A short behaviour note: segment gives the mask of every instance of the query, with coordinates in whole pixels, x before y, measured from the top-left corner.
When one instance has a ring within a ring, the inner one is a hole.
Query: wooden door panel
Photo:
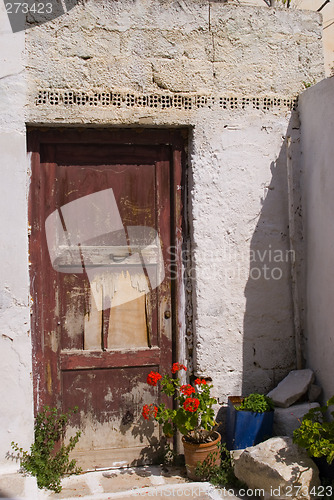
[[[146,378],[151,369],[159,371],[159,365],[154,366],[118,368],[98,370],[67,371],[63,372],[63,402],[66,407],[76,405],[80,408],[80,413],[68,436],[73,435],[77,429],[81,429],[82,435],[73,455],[79,460],[84,468],[98,468],[118,465],[119,462],[136,464],[151,463],[157,455],[157,445],[159,441],[159,429],[150,422],[144,421],[141,415],[143,400],[149,404],[155,402],[159,397],[157,388],[149,387],[146,383]],[[91,463],[92,455],[88,452],[88,460],[85,455],[87,451],[92,452],[95,460]],[[136,450],[137,456],[133,457]]]
[[[141,418],[143,403],[157,402],[162,396],[145,382],[150,370],[169,371],[173,358],[173,343],[172,326],[175,320],[164,315],[166,311],[174,311],[168,250],[175,238],[175,226],[172,233],[175,201],[171,202],[172,184],[180,178],[181,164],[175,165],[172,145],[114,144],[111,133],[104,144],[98,134],[54,134],[34,133],[30,141],[32,154],[32,174],[29,217],[32,227],[30,246],[31,262],[31,286],[34,303],[32,321],[36,412],[46,403],[66,409],[78,405],[79,412],[68,435],[80,428],[84,434],[74,452],[84,468],[107,467],[117,463],[138,464],[153,461],[159,439],[159,428]],[[104,210],[98,205],[101,196],[113,197],[118,214],[115,219],[111,209]]]

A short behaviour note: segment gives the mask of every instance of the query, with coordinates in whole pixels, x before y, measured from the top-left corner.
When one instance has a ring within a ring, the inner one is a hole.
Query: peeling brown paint
[[[49,395],[52,395],[52,384],[51,367],[50,362],[47,362],[46,367],[46,372],[47,386],[47,390]]]

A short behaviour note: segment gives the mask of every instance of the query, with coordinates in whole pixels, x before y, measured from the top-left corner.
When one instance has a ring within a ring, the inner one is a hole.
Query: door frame
[[[173,361],[185,362],[185,326],[186,322],[184,306],[185,301],[184,274],[182,259],[183,242],[186,236],[184,233],[187,226],[185,212],[186,188],[185,184],[186,174],[186,155],[185,148],[188,136],[188,129],[169,129],[131,128],[123,129],[113,128],[29,127],[27,133],[27,144],[31,159],[32,172],[28,203],[28,214],[29,226],[36,216],[36,211],[32,201],[32,188],[37,180],[40,166],[40,148],[42,143],[85,143],[89,142],[97,144],[102,143],[125,145],[143,145],[150,146],[165,145],[170,148],[171,178],[171,232],[172,244],[175,248],[171,259],[172,273],[171,283],[172,291],[172,341]],[[43,298],[37,297],[39,290],[38,280],[43,279],[36,275],[34,255],[38,255],[39,239],[29,236],[29,253],[31,257],[30,274],[31,320],[32,354],[34,408],[35,416],[45,404],[51,404],[48,395],[48,380],[50,376],[48,369],[40,370],[43,365],[40,333],[45,326],[38,324],[39,316],[38,309],[43,307]],[[43,184],[39,187],[43,191]]]

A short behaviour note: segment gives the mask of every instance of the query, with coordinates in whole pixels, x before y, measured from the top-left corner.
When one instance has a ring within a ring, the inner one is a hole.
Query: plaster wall
[[[270,390],[295,364],[290,273],[286,168],[285,136],[291,133],[298,163],[298,121],[291,109],[294,97],[304,88],[304,82],[321,80],[324,76],[321,39],[321,16],[310,12],[246,7],[203,1],[88,1],[72,9],[68,14],[26,32],[26,65],[22,61],[23,34],[14,35],[20,60],[14,74],[0,81],[4,105],[0,121],[4,131],[3,150],[9,157],[1,169],[4,209],[1,213],[6,231],[1,248],[3,284],[6,317],[0,321],[0,332],[14,338],[0,337],[7,350],[1,352],[9,383],[0,385],[4,400],[14,401],[17,406],[3,414],[0,429],[0,465],[7,465],[4,455],[14,438],[24,445],[32,438],[31,352],[29,335],[26,173],[28,168],[25,153],[24,120],[30,125],[80,127],[84,126],[189,127],[189,217],[192,233],[191,303],[187,304],[187,314],[194,320],[187,337],[194,348],[194,369],[196,374],[211,376],[219,402],[225,402],[228,394]],[[8,49],[2,49],[10,67]]]
[[[25,123],[24,112],[26,83],[24,75],[24,33],[12,34],[3,2],[0,6],[0,97],[1,108],[0,119],[0,184],[1,188],[0,207],[1,232],[0,255],[0,360],[1,372],[0,399],[2,409],[0,413],[0,470],[17,470],[17,463],[5,459],[6,453],[11,451],[10,441],[20,441],[24,447],[29,446],[32,438],[33,416],[31,369],[31,341],[29,332],[30,328],[28,266],[27,176],[28,162],[26,156]]]
[[[333,395],[333,378],[334,374],[333,357],[334,331],[332,313],[332,302],[334,294],[334,283],[333,258],[334,236],[332,231],[334,208],[333,194],[334,176],[333,164],[334,150],[333,138],[334,124],[334,78],[328,78],[303,93],[300,99],[300,111],[302,123],[303,177],[303,196],[304,200],[307,274],[306,279],[306,320],[307,360],[308,364],[315,372],[318,381],[324,390],[323,398],[326,400]]]
[[[225,120],[205,120],[194,127],[194,148],[191,162],[193,171],[192,202],[194,266],[196,278],[195,291],[195,351],[196,367],[199,374],[212,376],[219,402],[225,402],[230,394],[248,394],[255,391],[265,392],[282,378],[295,364],[295,355],[290,274],[289,241],[288,228],[285,143],[282,139],[288,129],[288,121],[286,117],[259,116],[255,115],[229,117]]]

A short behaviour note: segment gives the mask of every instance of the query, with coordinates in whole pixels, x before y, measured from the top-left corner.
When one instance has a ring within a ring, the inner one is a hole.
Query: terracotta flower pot
[[[197,468],[198,463],[202,463],[212,452],[213,456],[212,465],[216,465],[220,466],[221,462],[220,450],[218,446],[221,440],[221,435],[217,432],[215,432],[216,436],[217,436],[215,440],[208,443],[194,444],[196,443],[187,442],[183,436],[182,439],[184,449],[185,461],[187,473],[188,478],[194,480],[200,480],[204,479],[195,474],[196,466]]]

